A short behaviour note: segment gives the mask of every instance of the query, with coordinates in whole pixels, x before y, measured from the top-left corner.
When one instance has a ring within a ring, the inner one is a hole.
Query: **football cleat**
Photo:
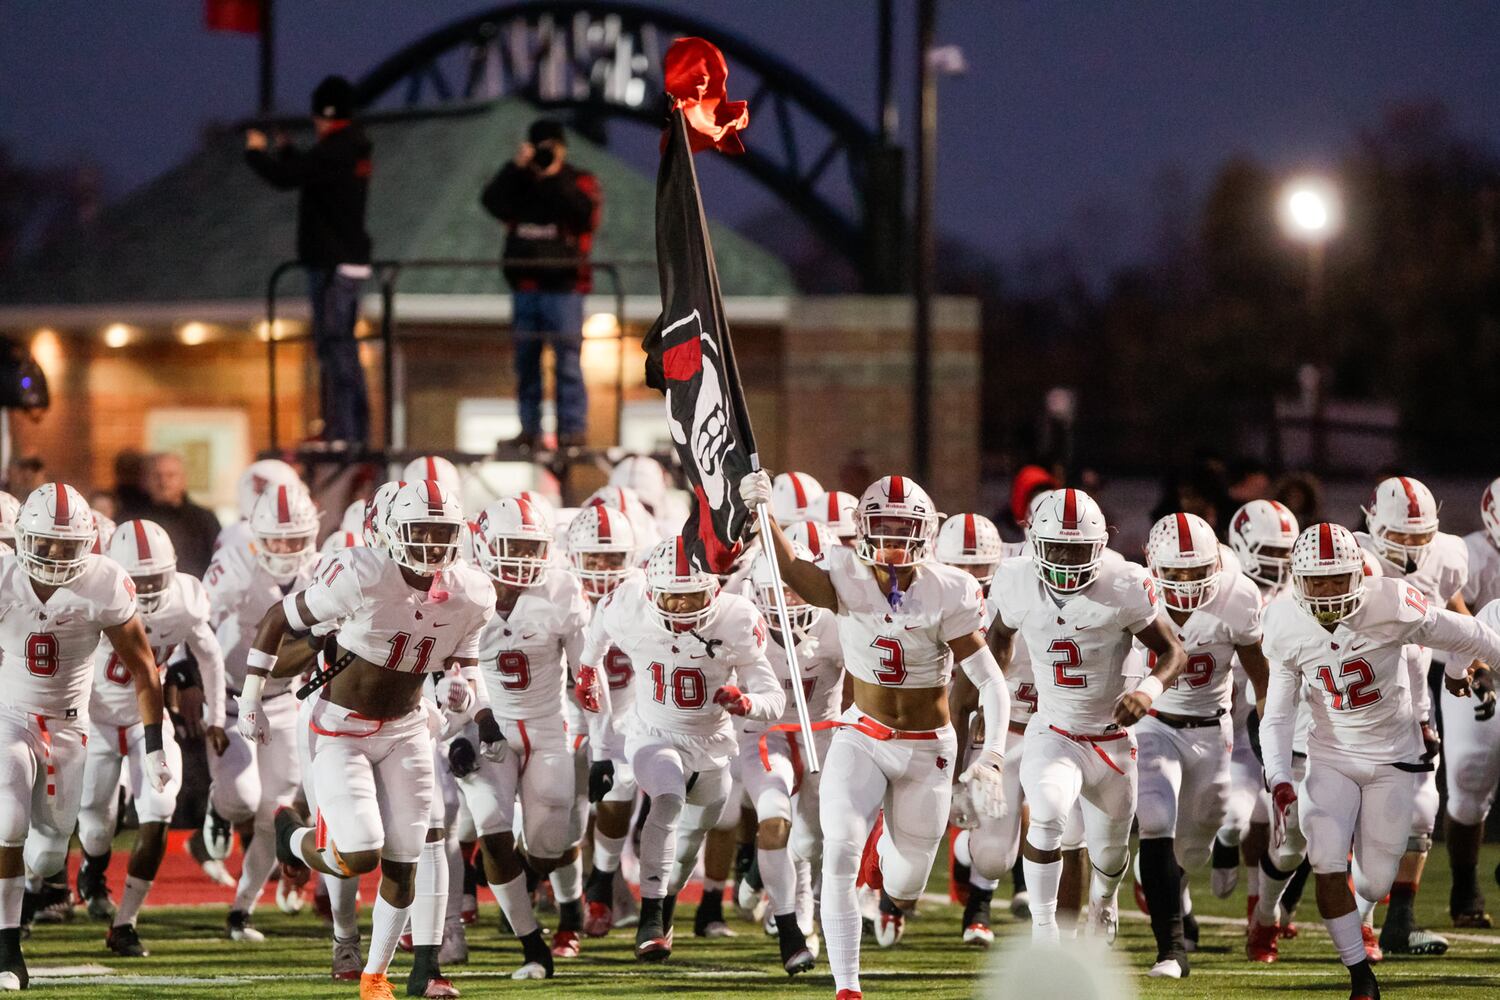
[[[408,930],[401,935],[397,944],[399,950],[404,953],[412,953],[415,947],[412,933]]]
[[[1372,964],[1382,962],[1384,955],[1383,948],[1375,933],[1374,928],[1367,924],[1361,924],[1363,942],[1368,959]]]
[[[567,931],[559,930],[553,936],[551,944],[551,954],[556,958],[579,958],[580,951],[579,934],[575,931]]]
[[[547,969],[539,962],[527,962],[511,973],[510,979],[519,981],[526,980],[543,980],[548,978]]]
[[[232,848],[233,830],[231,824],[217,813],[211,803],[207,808],[202,833],[202,842],[210,860],[222,861],[228,858]]]
[[[425,988],[421,996],[430,1000],[450,1000],[461,995],[455,985],[448,979],[442,976],[434,976],[428,980]]]
[[[469,955],[464,927],[461,920],[451,919],[445,923],[442,942],[439,949],[438,958],[440,965],[465,964],[469,961]]]
[[[1261,925],[1252,921],[1250,925],[1246,943],[1246,956],[1249,961],[1267,964],[1275,963],[1279,957],[1278,951],[1279,931],[1277,925]]]
[[[666,928],[665,901],[648,899],[642,901],[641,913],[636,933],[636,958],[641,961],[660,962],[669,957],[672,949],[672,932]]]
[[[1160,978],[1181,979],[1186,975],[1186,971],[1181,961],[1176,957],[1158,960],[1147,973],[1149,978]]]
[[[1491,916],[1482,909],[1452,914],[1452,921],[1455,928],[1487,929],[1493,926]]]
[[[878,945],[883,948],[890,948],[899,943],[904,935],[905,915],[899,911],[891,912],[882,907],[875,922],[875,936]]]
[[[1449,941],[1440,935],[1419,927],[1412,927],[1402,939],[1398,939],[1394,945],[1386,940],[1386,936],[1383,932],[1379,944],[1383,951],[1396,954],[1427,955],[1435,956],[1445,954],[1449,947]]]
[[[584,931],[585,935],[591,938],[598,938],[607,936],[613,924],[613,911],[611,906],[607,903],[588,901],[585,908]]]
[[[795,913],[788,913],[775,918],[780,956],[784,970],[790,977],[813,969],[815,958],[797,921]]]
[[[963,930],[962,939],[965,944],[973,944],[983,947],[988,947],[993,944],[995,937],[991,928],[987,924],[975,922],[968,925]]]
[[[842,989],[837,992],[835,1000],[863,1000],[863,996],[861,991],[850,989]]]
[[[105,921],[112,920],[116,913],[116,906],[111,900],[106,889],[101,892],[87,898],[87,913],[90,919],[97,921]]]
[[[111,926],[106,938],[106,945],[111,952],[118,957],[131,958],[144,958],[149,956],[149,951],[142,945],[135,927],[128,924]]]
[[[1030,919],[1029,894],[1024,890],[1014,894],[1011,899],[1010,906],[1010,913],[1018,920],[1025,921]]]
[[[23,987],[22,982],[17,973],[8,970],[0,971],[0,991],[20,991]]]
[[[1113,947],[1118,933],[1118,916],[1115,906],[1098,900],[1090,899],[1085,922],[1082,928],[1082,936],[1099,940],[1108,946]]]
[[[384,973],[362,973],[360,979],[360,1000],[395,1000],[395,995],[391,984]]]
[[[276,888],[276,901],[279,911],[289,915],[296,915],[305,908],[307,900],[305,888],[309,880],[310,871],[304,866],[296,866],[282,865]]]
[[[334,938],[332,948],[331,979],[338,981],[350,981],[359,979],[363,970],[363,962],[360,937],[358,935],[347,939]]]
[[[1295,939],[1299,933],[1299,929],[1296,923],[1289,918],[1281,925],[1280,932],[1281,939],[1288,940]]]
[[[240,942],[259,943],[265,940],[264,934],[252,926],[250,914],[240,910],[231,910],[228,916],[226,925],[228,938],[232,941]]]
[[[478,919],[477,896],[471,893],[464,893],[461,899],[460,920],[465,925],[474,925]]]

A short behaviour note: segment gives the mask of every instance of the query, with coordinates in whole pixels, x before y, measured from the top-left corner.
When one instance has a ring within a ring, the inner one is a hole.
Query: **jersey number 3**
[[[904,660],[904,650],[899,640],[890,637],[882,636],[877,638],[870,644],[881,651],[880,663],[881,669],[873,672],[874,680],[883,685],[901,685],[908,676]]]

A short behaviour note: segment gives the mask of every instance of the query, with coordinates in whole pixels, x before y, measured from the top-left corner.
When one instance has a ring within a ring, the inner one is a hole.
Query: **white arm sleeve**
[[[1492,665],[1500,664],[1500,636],[1475,618],[1435,607],[1430,614],[1412,633],[1410,640],[1451,653],[1446,668],[1448,675],[1456,677],[1465,674],[1471,660],[1479,659]]]
[[[491,702],[487,688],[487,684],[477,663],[468,663],[459,668],[460,675],[470,684],[475,693],[475,705],[472,714],[476,714],[480,711],[491,707]]]
[[[1270,667],[1265,716],[1260,722],[1260,738],[1264,770],[1271,788],[1282,783],[1293,783],[1292,758],[1292,746],[1295,727],[1296,693],[1299,680],[1297,673],[1272,661]]]
[[[983,749],[1003,757],[1008,731],[1008,723],[1010,715],[1010,694],[1005,679],[993,654],[985,644],[958,664],[978,690],[980,706],[984,714],[985,724],[985,741]]]
[[[221,647],[214,633],[206,621],[200,621],[188,636],[186,644],[197,663],[204,697],[205,724],[210,727],[223,728],[225,724],[225,669]]]
[[[774,721],[780,717],[786,705],[786,695],[777,679],[774,671],[763,651],[758,651],[758,655],[737,665],[736,673],[741,691],[750,701],[751,706],[745,717],[757,721]]]

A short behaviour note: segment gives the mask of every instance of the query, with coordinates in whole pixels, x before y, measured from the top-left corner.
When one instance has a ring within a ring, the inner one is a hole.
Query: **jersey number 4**
[[[649,668],[653,686],[653,699],[659,703],[667,705],[668,687],[675,706],[685,709],[694,709],[703,707],[707,700],[706,679],[702,671],[697,668],[680,667],[672,669],[669,679],[664,665],[654,661]]]
[[[1367,660],[1359,658],[1341,663],[1339,678],[1356,678],[1341,690],[1336,682],[1332,668],[1325,666],[1319,667],[1317,672],[1318,680],[1330,696],[1332,710],[1348,710],[1364,708],[1379,701],[1382,696],[1378,688],[1372,689],[1374,678],[1373,668]]]

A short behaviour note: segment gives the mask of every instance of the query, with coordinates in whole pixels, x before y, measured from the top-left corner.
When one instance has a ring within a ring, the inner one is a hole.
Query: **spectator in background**
[[[1226,522],[1237,506],[1230,498],[1225,483],[1223,464],[1213,457],[1200,456],[1187,470],[1170,475],[1163,482],[1161,495],[1151,515],[1152,523],[1169,514],[1180,512],[1196,514],[1204,519],[1222,539]]]
[[[134,449],[126,449],[118,453],[114,462],[114,494],[118,516],[111,515],[117,522],[136,518],[150,501],[144,487],[147,457],[144,453]]]
[[[1237,507],[1256,499],[1269,498],[1272,482],[1269,470],[1265,464],[1255,459],[1243,458],[1233,463],[1229,468],[1227,494]]]
[[[13,456],[7,465],[6,478],[6,490],[23,503],[34,489],[47,481],[47,471],[44,461],[36,454]]]
[[[116,523],[120,520],[118,516],[120,509],[114,494],[105,490],[97,490],[90,493],[87,498],[89,506],[98,514]]]
[[[316,142],[307,150],[298,150],[279,134],[273,151],[263,131],[248,128],[245,135],[247,163],[278,190],[300,189],[296,254],[306,269],[311,306],[313,338],[319,363],[323,439],[331,448],[364,445],[369,437],[369,408],[367,391],[354,334],[362,282],[370,276],[371,240],[364,226],[371,165],[371,144],[352,117],[355,103],[354,87],[342,77],[328,76],[318,85],[311,99]]]
[[[544,119],[534,122],[512,161],[504,165],[482,192],[481,204],[506,227],[503,272],[513,292],[512,328],[522,433],[510,443],[525,449],[535,448],[541,440],[542,364],[543,349],[550,343],[554,353],[558,445],[561,449],[583,445],[587,427],[587,395],[580,362],[584,296],[591,288],[591,270],[587,261],[593,233],[599,224],[602,196],[596,177],[567,163],[566,135],[560,122]],[[561,266],[525,263],[544,259],[578,261]]]
[[[1024,537],[1024,526],[1027,520],[1032,500],[1039,493],[1059,488],[1060,483],[1051,472],[1039,465],[1026,465],[1017,470],[1012,484],[1009,508],[999,522]]]
[[[1284,475],[1274,488],[1274,498],[1287,507],[1297,519],[1299,526],[1305,528],[1324,520],[1322,512],[1322,490],[1318,479],[1309,472],[1295,472]]]
[[[159,453],[148,458],[144,484],[149,501],[145,508],[130,515],[152,520],[160,524],[170,537],[176,550],[178,571],[200,578],[207,569],[212,555],[214,542],[221,527],[213,512],[193,502],[187,495],[187,479],[182,459],[175,453]]]

